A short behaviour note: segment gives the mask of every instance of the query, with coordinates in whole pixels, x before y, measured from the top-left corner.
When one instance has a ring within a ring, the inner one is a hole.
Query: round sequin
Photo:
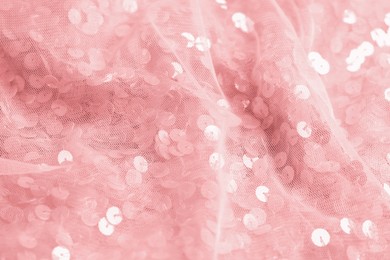
[[[322,58],[322,57],[319,53],[315,52],[310,52],[308,55],[309,60],[310,60],[312,66],[317,73],[321,75],[325,75],[329,73],[330,69],[330,67],[329,62]]]
[[[368,238],[372,239],[376,236],[377,230],[376,225],[370,220],[365,220],[362,225],[362,230],[364,235]]]
[[[136,185],[140,185],[142,182],[142,176],[141,172],[138,171],[134,169],[131,169],[127,171],[125,178],[126,184],[130,186]]]
[[[36,216],[40,219],[45,221],[50,219],[51,211],[51,210],[48,206],[41,204],[42,205],[37,205],[34,210]]]
[[[243,218],[243,223],[248,230],[254,230],[258,228],[259,224],[256,218],[253,214],[247,213],[249,214],[245,214]]]
[[[148,171],[148,163],[146,159],[142,156],[136,156],[133,160],[133,165],[136,170],[142,173],[144,173]]]
[[[235,193],[237,191],[238,187],[237,182],[233,179],[229,181],[227,185],[226,190],[229,193]]]
[[[210,167],[214,170],[218,170],[223,168],[225,163],[225,161],[223,155],[219,153],[215,152],[209,156],[209,163]]]
[[[24,58],[24,64],[25,68],[30,70],[34,70],[39,68],[41,64],[41,58],[38,54],[34,53],[28,53]]]
[[[287,160],[287,153],[285,152],[280,152],[276,154],[274,158],[275,164],[276,167],[279,168],[283,167],[286,164]]]
[[[206,181],[206,182],[202,184],[201,188],[201,192],[202,196],[208,199],[211,199],[217,196],[218,192],[218,185],[216,182],[212,181]]]
[[[67,162],[71,162],[73,161],[73,157],[72,153],[66,150],[61,150],[58,155],[57,160],[58,158],[58,163],[61,164]]]
[[[50,89],[44,89],[40,91],[36,97],[36,101],[40,103],[45,103],[49,101],[53,96],[53,91]]]
[[[18,240],[20,244],[21,245],[26,248],[31,249],[35,248],[36,247],[38,243],[37,239],[32,236],[25,233],[23,233],[19,235]]]
[[[294,95],[299,99],[305,100],[309,99],[311,95],[310,92],[310,91],[307,86],[303,85],[296,85],[294,89]]]
[[[178,152],[182,153],[186,155],[192,154],[194,150],[194,148],[193,144],[185,140],[183,140],[178,142],[177,147]]]
[[[258,186],[256,189],[255,193],[258,200],[260,200],[262,202],[267,202],[268,200],[268,198],[269,188],[265,186]]]
[[[70,250],[63,246],[56,246],[52,251],[52,259],[55,260],[70,260],[71,258]]]
[[[68,18],[70,22],[74,25],[80,24],[82,20],[81,12],[78,10],[74,8],[73,8],[68,11]]]
[[[31,87],[36,88],[34,89],[39,89],[43,87],[44,87],[44,82],[41,77],[34,74],[31,74],[28,79],[28,81]]]
[[[346,9],[345,11],[344,9],[343,18],[343,22],[347,24],[355,24],[357,20],[356,14],[352,10]]]
[[[340,221],[340,226],[344,233],[345,232],[347,234],[351,234],[352,229],[354,224],[353,221],[348,218],[342,218]]]
[[[113,225],[118,225],[122,222],[123,218],[121,210],[117,207],[113,206],[113,207],[108,208],[106,214],[106,218],[109,223]]]
[[[136,0],[123,0],[122,2],[122,6],[124,11],[130,13],[135,13],[138,9],[138,5]]]
[[[109,223],[107,219],[104,217],[100,219],[98,223],[98,228],[101,233],[106,236],[110,236],[114,233],[115,229],[115,226]]]
[[[208,125],[204,130],[204,136],[210,141],[214,141],[214,142],[219,140],[221,136],[221,131],[217,126],[213,125]]]
[[[308,138],[310,137],[312,133],[312,128],[308,125],[309,124],[303,121],[299,121],[301,122],[298,122],[296,128],[299,135],[304,138]]]
[[[386,100],[390,102],[390,88],[387,88],[386,90],[385,88],[384,95],[385,100]]]
[[[318,228],[314,230],[311,235],[311,239],[314,244],[315,245],[319,247],[323,247],[329,244],[330,240],[330,235],[327,230],[320,228]]]
[[[134,218],[137,211],[135,205],[132,203],[128,201],[127,201],[123,203],[122,208],[122,212],[123,216],[127,218],[128,219],[132,219]]]
[[[281,177],[283,182],[286,183],[291,183],[293,180],[295,175],[295,171],[294,171],[293,167],[289,166],[285,166],[281,172]]]
[[[55,115],[56,114],[58,116],[63,116],[67,113],[68,109],[67,104],[62,100],[56,99],[58,100],[54,100],[51,105],[51,108]]]
[[[173,141],[178,142],[185,140],[186,136],[186,134],[184,130],[178,129],[175,128],[170,131],[169,136]]]

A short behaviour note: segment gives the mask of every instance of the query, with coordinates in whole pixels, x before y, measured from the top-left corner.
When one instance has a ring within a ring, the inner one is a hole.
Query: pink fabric
[[[131,259],[389,259],[390,250],[390,1],[384,0],[164,0],[0,0],[0,260],[80,259],[84,260]]]

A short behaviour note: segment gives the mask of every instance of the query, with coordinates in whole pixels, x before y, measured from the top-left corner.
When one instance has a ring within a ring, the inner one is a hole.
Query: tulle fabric
[[[0,0],[0,41],[1,47],[0,86],[0,259],[318,259],[387,259],[389,254],[390,226],[390,60],[389,56],[390,38],[390,2],[357,0],[344,1],[222,0],[108,0],[38,1]],[[348,58],[357,47],[364,54],[354,55],[353,67],[348,67]],[[372,35],[375,28],[384,37],[383,43]]]

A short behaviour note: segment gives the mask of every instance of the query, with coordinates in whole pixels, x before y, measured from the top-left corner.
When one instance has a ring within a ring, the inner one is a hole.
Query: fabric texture
[[[218,259],[222,260],[297,259],[389,259],[390,251],[390,1],[381,0],[35,0],[0,0],[0,260],[67,260]]]

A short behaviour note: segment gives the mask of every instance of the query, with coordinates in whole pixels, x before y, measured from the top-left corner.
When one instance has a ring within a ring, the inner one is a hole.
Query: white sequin
[[[225,161],[223,157],[224,156],[220,154],[215,152],[210,155],[209,160],[210,167],[215,170],[218,170],[223,168],[225,163]]]
[[[325,75],[329,73],[330,69],[330,66],[327,60],[324,59],[319,53],[315,52],[311,52],[308,54],[308,58],[311,63],[311,64],[315,71],[321,75]]]
[[[254,162],[258,160],[259,159],[258,157],[252,158],[249,157],[245,154],[244,153],[242,160],[243,158],[243,162],[246,167],[250,169],[254,168],[253,167]]]
[[[148,163],[146,159],[142,156],[136,156],[133,160],[133,164],[135,169],[140,172],[143,173],[147,172],[148,170]]]
[[[268,198],[269,188],[265,186],[258,186],[255,191],[257,199],[261,201],[262,202],[267,202],[268,200]]]
[[[166,145],[170,145],[171,142],[168,132],[164,130],[159,130],[157,135],[158,135],[159,140],[164,144]]]
[[[311,128],[306,122],[302,121],[300,122],[298,122],[296,128],[299,135],[304,138],[308,138],[310,137],[312,133],[312,129]]]
[[[243,218],[243,222],[245,226],[248,230],[255,230],[259,225],[259,224],[256,217],[252,214],[248,213],[249,214],[245,214]]]
[[[306,85],[304,85],[298,84],[300,85],[296,85],[296,87],[294,89],[294,95],[299,99],[305,100],[309,99],[311,95],[310,91]]]
[[[376,233],[376,225],[370,220],[365,220],[362,225],[362,230],[364,235],[369,238],[371,239],[375,237]]]
[[[351,234],[352,229],[354,224],[353,221],[348,218],[342,218],[340,221],[340,226],[343,231],[347,234]]]
[[[385,192],[390,196],[390,185],[389,185],[386,183],[384,183],[383,186]]]
[[[106,218],[109,223],[113,225],[117,225],[121,223],[123,219],[122,213],[120,209],[117,207],[113,206],[113,207],[108,208],[106,212]]]
[[[387,13],[385,16],[384,21],[387,26],[390,27],[390,13]]]
[[[314,244],[315,245],[319,247],[323,247],[329,244],[330,240],[330,235],[327,230],[320,228],[318,228],[314,230],[311,235],[311,239]]]
[[[390,166],[390,151],[388,154],[387,152],[386,159],[387,162]]]
[[[217,101],[217,105],[223,108],[228,109],[230,108],[230,106],[227,100],[225,99],[220,99]]]
[[[359,46],[358,49],[363,55],[367,57],[373,55],[375,49],[373,44],[367,41],[363,41]]]
[[[210,141],[218,141],[220,139],[221,135],[221,131],[217,126],[213,125],[208,125],[204,130],[204,136]]]
[[[208,38],[204,37],[197,37],[195,41],[195,45],[198,50],[202,52],[204,52],[210,49],[211,45],[211,41]]]
[[[390,102],[390,88],[387,88],[386,90],[385,88],[384,95],[385,100],[386,100]]]
[[[173,75],[172,78],[176,78],[176,77],[184,72],[183,68],[180,63],[176,62],[173,62],[171,63],[174,69],[175,70]]]
[[[71,260],[70,255],[71,257],[69,249],[63,246],[56,246],[52,251],[52,260]]]
[[[73,156],[70,151],[65,150],[63,150],[59,152],[58,156],[57,160],[58,158],[58,163],[61,164],[65,162],[72,162],[73,160]]]
[[[380,47],[390,46],[390,34],[385,32],[383,29],[379,28],[374,28],[376,29],[372,30],[370,34],[373,41]]]
[[[357,20],[356,13],[351,10],[347,10],[349,9],[345,10],[344,9],[343,18],[343,22],[347,24],[355,24]]]
[[[135,13],[138,9],[138,5],[136,0],[123,0],[122,5],[122,6],[124,10],[125,11],[129,13]]]
[[[106,236],[109,236],[113,234],[115,230],[115,226],[109,223],[107,219],[104,217],[105,218],[101,218],[98,223],[98,228],[101,233]]]
[[[237,12],[232,15],[232,20],[234,24],[235,27],[243,31],[244,32],[250,32],[253,28],[254,23],[253,22],[251,19],[244,14],[240,12]]]

